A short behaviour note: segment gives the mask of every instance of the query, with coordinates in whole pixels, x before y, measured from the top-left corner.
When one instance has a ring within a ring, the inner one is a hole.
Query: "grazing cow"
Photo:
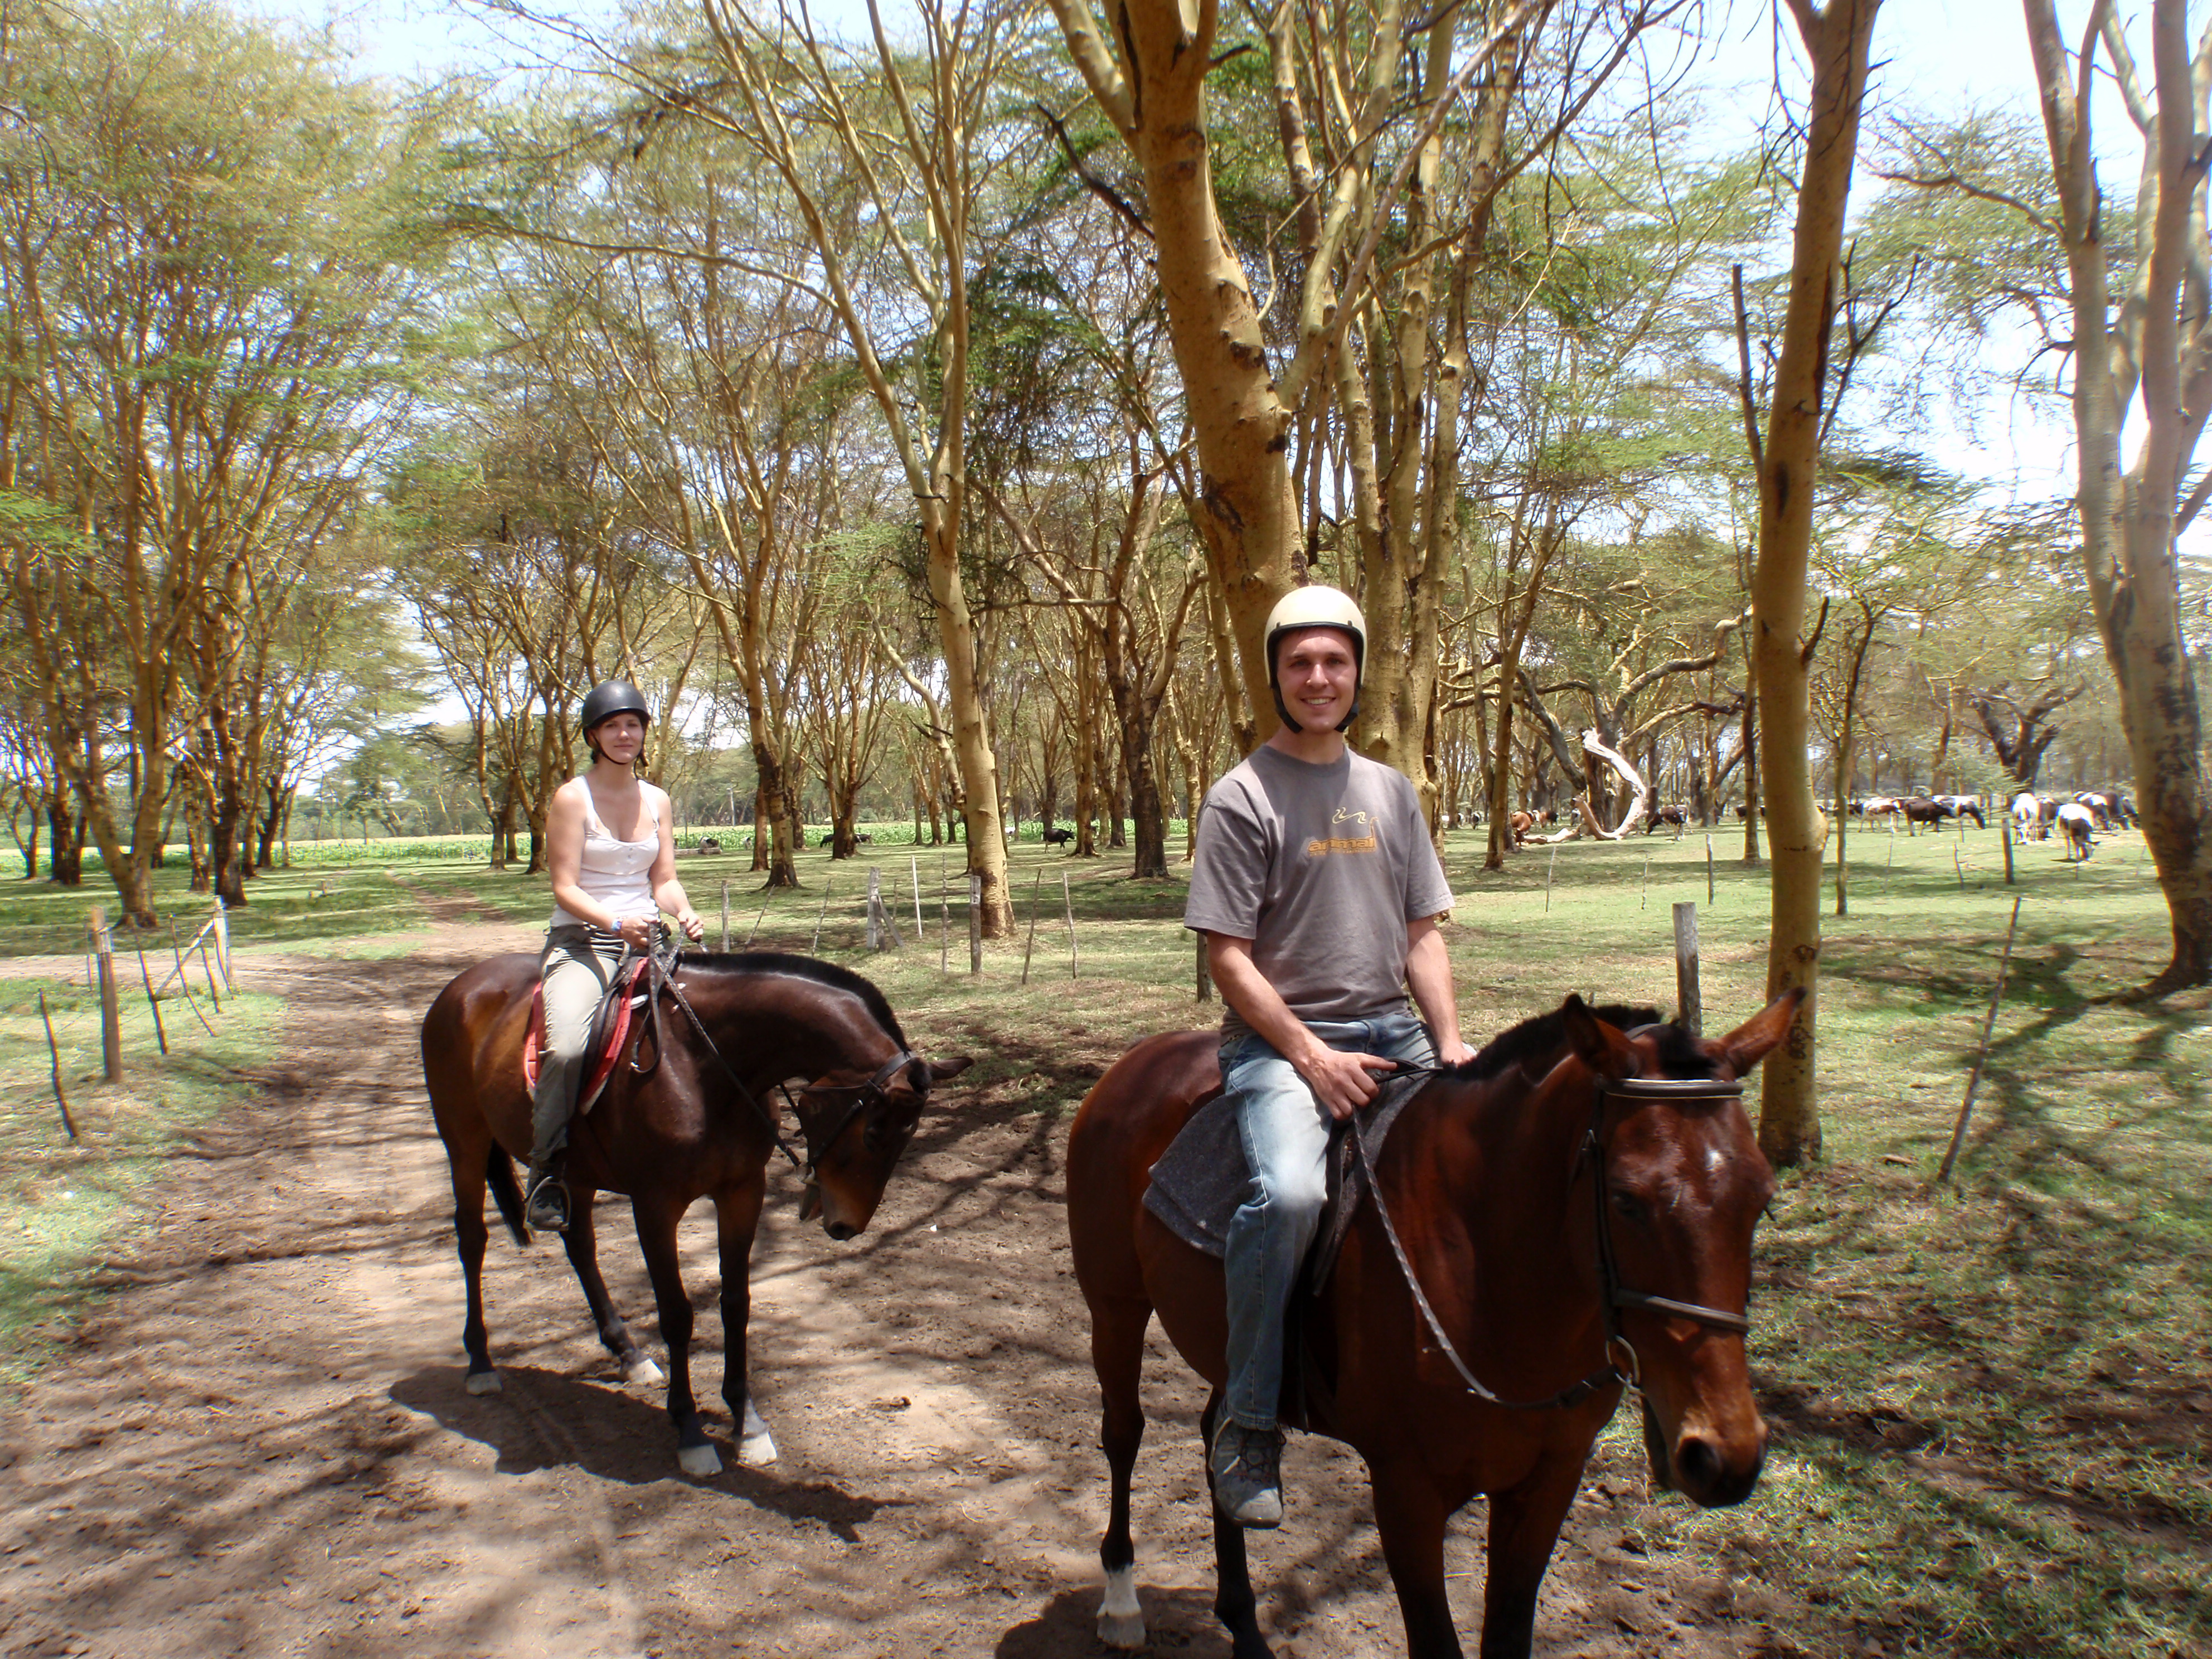
[[[718,854],[721,850],[720,841],[714,836],[703,836],[699,839],[694,850],[695,855],[702,857]]]
[[[1913,833],[1918,825],[1939,826],[1944,818],[1954,815],[1954,810],[1945,799],[1925,796],[1912,796],[1901,800],[1900,808],[1908,825],[1908,833]]]
[[[1073,829],[1048,824],[1042,832],[1041,839],[1045,844],[1059,845],[1072,842],[1076,836]]]
[[[2096,822],[2088,807],[2078,802],[2066,802],[2056,809],[2056,821],[2065,839],[2067,861],[2086,861],[2090,856],[2094,847],[2093,832]]]
[[[1524,846],[1528,836],[1536,826],[1537,817],[1527,811],[1515,811],[1509,815],[1508,822],[1513,844],[1517,848]]]
[[[1647,836],[1662,822],[1673,827],[1678,839],[1686,828],[1687,809],[1682,804],[1653,807],[1649,811],[1643,828]]]
[[[2008,806],[2020,839],[2042,840],[2047,837],[2052,809],[2032,793],[2022,792],[2014,795]]]
[[[1986,828],[1986,822],[1979,798],[1972,795],[1951,794],[1936,797],[1939,802],[1948,807],[1951,814],[1962,817],[1971,817],[1978,828]]]
[[[1864,817],[1869,823],[1875,818],[1889,819],[1893,825],[1896,817],[1901,814],[1903,806],[1902,799],[1893,796],[1876,796],[1866,799],[1862,810]]]

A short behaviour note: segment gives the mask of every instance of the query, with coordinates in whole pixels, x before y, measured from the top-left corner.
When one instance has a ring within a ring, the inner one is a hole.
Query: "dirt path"
[[[1103,1484],[1084,1317],[1068,1273],[1059,1177],[1066,1123],[959,1092],[926,1126],[868,1235],[845,1247],[796,1224],[789,1177],[775,1190],[753,1271],[755,1384],[782,1457],[697,1483],[678,1476],[659,1389],[627,1389],[594,1339],[562,1254],[495,1238],[486,1289],[505,1394],[473,1399],[461,1387],[461,1299],[443,1157],[431,1129],[415,1049],[418,1016],[447,976],[485,951],[527,945],[527,932],[452,920],[413,958],[373,962],[240,957],[242,976],[292,994],[288,1051],[258,1099],[203,1136],[167,1176],[163,1220],[72,1352],[0,1419],[0,1654],[378,1656],[985,1655],[1042,1659],[1092,1653]],[[1715,1562],[1645,1553],[1636,1532],[1641,1479],[1626,1462],[1596,1468],[1547,1585],[1539,1651],[1593,1656],[1775,1653],[1758,1586],[1721,1579]],[[1265,1618],[1297,1659],[1395,1650],[1401,1635],[1355,1459],[1303,1437],[1291,1451],[1291,1523],[1254,1549]],[[1220,1656],[1193,1426],[1200,1397],[1156,1340],[1146,1395],[1154,1425],[1139,1469],[1139,1565],[1156,1650]],[[720,1355],[710,1224],[702,1206],[685,1223],[687,1275],[700,1316],[701,1397],[720,1411]],[[611,1208],[600,1229],[611,1286],[642,1336],[653,1330],[650,1297],[624,1216]],[[1461,1522],[1452,1581],[1469,1641],[1478,1626],[1480,1505]],[[926,1048],[974,1047],[980,1033],[920,1030]]]

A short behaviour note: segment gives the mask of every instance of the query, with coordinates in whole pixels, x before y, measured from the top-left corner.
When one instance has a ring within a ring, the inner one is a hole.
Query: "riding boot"
[[[529,1167],[525,1183],[526,1221],[531,1227],[542,1231],[565,1232],[570,1224],[570,1197],[564,1181],[564,1159],[556,1152],[545,1161],[533,1160]]]

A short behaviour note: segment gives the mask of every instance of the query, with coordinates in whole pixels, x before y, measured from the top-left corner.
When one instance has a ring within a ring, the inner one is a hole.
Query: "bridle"
[[[1544,1410],[1575,1407],[1601,1389],[1621,1384],[1641,1388],[1640,1360],[1621,1327],[1623,1308],[1688,1320],[1730,1334],[1747,1335],[1751,1326],[1747,1316],[1633,1290],[1622,1285],[1613,1243],[1607,1195],[1605,1109],[1608,1097],[1639,1102],[1741,1098],[1740,1080],[1610,1079],[1600,1076],[1594,1082],[1591,1112],[1576,1162],[1591,1168],[1595,1231],[1601,1279],[1601,1306],[1607,1328],[1604,1364],[1553,1395],[1529,1401],[1504,1399],[1480,1382],[1445,1333],[1395,1228],[1375,1174],[1358,1117],[1352,1119],[1352,1134],[1369,1194],[1401,1271],[1427,1329],[1470,1393],[1488,1404],[1516,1410]]]
[[[787,1080],[774,1085],[798,1121],[808,1155],[803,1161],[781,1133],[779,1121],[721,1054],[673,975],[684,951],[664,930],[648,955],[648,1007],[653,1029],[654,1059],[648,1066],[632,1060],[632,1070],[643,1073],[657,1067],[659,1057],[659,1013],[660,991],[665,988],[686,1017],[706,1050],[766,1129],[778,1151],[803,1175],[808,1189],[819,1188],[818,1159],[840,1139],[858,1116],[873,1106],[889,1103],[890,1081],[920,1060],[901,1046],[866,1082],[848,1085],[803,1084],[794,1094]],[[826,1137],[818,1133],[823,1113],[811,1124],[800,1097],[847,1093],[854,1096]]]

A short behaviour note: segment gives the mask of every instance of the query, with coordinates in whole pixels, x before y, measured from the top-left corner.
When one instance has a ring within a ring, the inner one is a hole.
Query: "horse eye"
[[[1640,1200],[1627,1192],[1616,1190],[1611,1194],[1611,1200],[1616,1212],[1625,1219],[1633,1222],[1641,1222],[1645,1217],[1645,1209]]]

